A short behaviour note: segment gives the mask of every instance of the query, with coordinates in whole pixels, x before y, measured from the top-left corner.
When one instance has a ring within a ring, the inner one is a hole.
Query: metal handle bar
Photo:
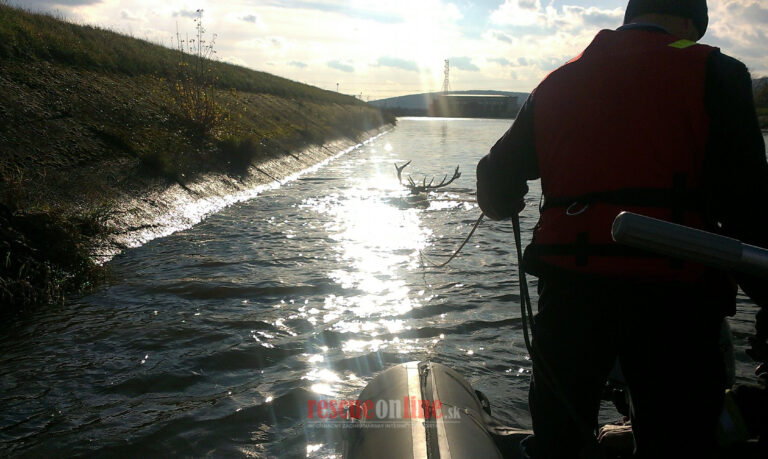
[[[768,250],[740,242],[739,240],[684,226],[628,212],[622,212],[615,219],[612,226],[612,236],[616,242],[673,257],[694,261],[724,269],[745,272],[768,279]]]

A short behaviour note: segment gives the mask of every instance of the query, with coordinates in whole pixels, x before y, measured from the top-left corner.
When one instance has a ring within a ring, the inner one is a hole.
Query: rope
[[[448,260],[441,264],[437,264],[424,257],[422,252],[420,251],[422,262],[425,261],[431,265],[432,267],[439,268],[443,267],[450,263],[459,253],[463,248],[469,240],[482,221],[485,215],[482,212],[479,217],[474,224],[471,230],[464,240],[448,259]]]
[[[524,339],[527,351],[538,367],[537,374],[541,381],[547,385],[564,406],[570,417],[574,420],[577,427],[588,440],[585,446],[588,451],[596,446],[594,438],[594,428],[582,419],[573,405],[562,390],[550,367],[537,350],[535,341],[530,340],[535,324],[527,281],[523,267],[521,240],[520,216],[516,214],[511,218],[513,227],[517,260],[520,295],[521,299],[521,314]],[[482,212],[467,236],[446,262],[439,264],[426,260],[431,266],[438,268],[443,267],[450,263],[462,250],[484,218]],[[420,251],[422,262],[426,259]]]
[[[519,285],[521,301],[521,314],[523,331],[525,344],[528,351],[532,357],[534,353],[529,334],[529,328],[532,332],[534,328],[534,321],[527,281],[523,267],[521,241],[521,233],[519,217],[517,214],[512,217],[512,221],[516,250]]]
[[[563,405],[581,433],[588,440],[585,444],[586,451],[594,453],[596,446],[594,434],[594,427],[579,416],[578,412],[562,390],[551,368],[536,347],[536,341],[531,341],[529,335],[529,326],[531,335],[535,324],[533,316],[529,291],[525,274],[522,263],[521,236],[519,215],[512,216],[512,221],[515,241],[521,297],[521,310],[522,324],[525,344],[534,364],[538,366],[536,373],[539,380],[546,384]]]

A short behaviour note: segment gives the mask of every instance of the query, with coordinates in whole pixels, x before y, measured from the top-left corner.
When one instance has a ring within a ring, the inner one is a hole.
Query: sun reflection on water
[[[314,368],[301,378],[314,383],[309,387],[312,391],[318,394],[330,396],[334,396],[338,394],[338,392],[335,385],[341,381],[341,379],[338,374],[331,370],[326,368]]]
[[[316,200],[309,200],[304,204],[330,217],[326,227],[330,238],[338,242],[336,258],[347,266],[329,272],[329,277],[346,289],[354,289],[362,293],[352,296],[329,295],[325,300],[324,307],[328,315],[335,318],[345,311],[352,311],[355,317],[364,318],[402,314],[418,306],[419,300],[411,297],[409,287],[399,273],[418,265],[418,252],[425,247],[431,232],[420,224],[420,209],[399,209],[381,198],[394,194],[403,194],[393,177],[381,175],[369,180],[354,179],[352,188],[343,196],[335,193]]]
[[[422,222],[423,208],[410,208],[396,205],[408,198],[407,191],[401,187],[390,168],[393,161],[392,145],[383,146],[383,156],[369,160],[374,171],[369,177],[353,177],[346,180],[346,189],[304,201],[301,206],[322,214],[328,236],[332,240],[335,253],[329,253],[328,257],[339,261],[326,275],[347,292],[330,294],[323,299],[322,312],[315,315],[342,337],[338,350],[345,355],[354,357],[381,352],[389,347],[407,352],[431,344],[424,340],[405,340],[394,336],[410,328],[403,315],[429,301],[430,297],[421,289],[412,290],[404,278],[407,272],[419,267],[419,252],[425,248],[432,233]],[[308,371],[303,378],[312,382],[311,391],[327,396],[338,393],[342,384],[349,383],[350,379],[331,370],[333,359],[319,355],[307,356]]]

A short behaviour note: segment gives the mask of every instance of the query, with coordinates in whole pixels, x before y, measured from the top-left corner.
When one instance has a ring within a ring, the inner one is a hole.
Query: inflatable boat
[[[364,388],[356,404],[347,410],[348,429],[344,444],[344,457],[349,459],[360,458],[453,458],[524,458],[520,442],[533,432],[504,426],[492,417],[488,400],[480,391],[475,391],[461,375],[449,367],[436,363],[427,361],[402,363],[383,371]]]
[[[441,364],[427,361],[402,363],[383,371],[366,386],[357,401],[346,410],[347,434],[344,438],[344,457],[348,459],[361,458],[452,458],[527,458],[524,439],[531,435],[531,431],[504,426],[492,416],[489,401],[481,392],[477,391],[457,372]],[[689,259],[727,269],[751,273],[768,279],[768,250],[745,244],[733,239],[623,211],[616,219],[612,229],[613,238],[618,242],[670,256]]]

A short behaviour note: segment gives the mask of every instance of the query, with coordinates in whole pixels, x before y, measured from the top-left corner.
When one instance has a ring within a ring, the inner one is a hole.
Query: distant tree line
[[[765,77],[753,80],[753,88],[755,105],[760,127],[764,130],[768,130],[768,77]]]
[[[755,103],[756,107],[764,108],[768,107],[768,84],[766,84],[756,90],[755,95]]]

